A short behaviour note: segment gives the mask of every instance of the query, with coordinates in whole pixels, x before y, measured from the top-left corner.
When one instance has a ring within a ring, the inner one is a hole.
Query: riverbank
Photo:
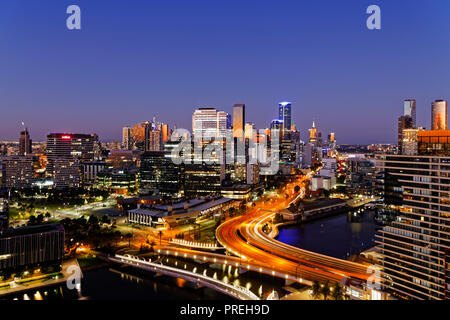
[[[79,266],[76,259],[70,259],[62,263],[62,268],[60,272],[54,274],[42,275],[37,277],[27,278],[19,280],[14,280],[4,285],[0,292],[0,299],[7,297],[11,295],[15,295],[33,290],[43,289],[49,287],[58,286],[66,282],[72,273],[68,272],[69,267],[74,265]]]

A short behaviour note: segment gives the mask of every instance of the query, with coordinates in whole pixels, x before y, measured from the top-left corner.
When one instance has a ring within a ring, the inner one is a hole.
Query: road
[[[317,280],[322,282],[327,280],[340,282],[344,278],[350,277],[366,282],[371,275],[366,266],[352,262],[323,255],[287,245],[271,238],[262,231],[263,226],[270,221],[279,210],[288,207],[291,202],[303,197],[305,190],[305,182],[312,176],[306,176],[293,183],[288,184],[281,192],[291,196],[287,199],[283,197],[260,202],[246,215],[228,220],[219,226],[216,231],[217,240],[229,251],[242,258],[255,263],[259,262],[270,266],[274,269],[298,278],[302,278],[311,281]],[[301,187],[299,194],[295,195],[293,191],[295,184]]]

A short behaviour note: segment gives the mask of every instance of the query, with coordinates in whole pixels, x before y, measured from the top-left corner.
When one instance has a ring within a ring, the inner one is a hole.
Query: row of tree
[[[332,286],[331,286],[329,281],[326,281],[326,282],[322,284],[317,281],[314,281],[311,289],[312,291],[311,295],[315,299],[319,299],[328,300],[328,298],[331,298],[335,300],[343,300],[345,297],[344,289],[343,289],[342,285],[337,282]]]

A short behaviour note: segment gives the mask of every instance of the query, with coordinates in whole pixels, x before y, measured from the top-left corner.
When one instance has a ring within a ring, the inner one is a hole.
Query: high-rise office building
[[[198,164],[192,163],[194,164],[186,164],[185,169],[184,176],[185,174],[184,192],[185,196],[189,197],[193,197],[206,196],[214,194],[220,194],[221,190],[221,184],[225,177],[225,164],[205,164],[207,163]]]
[[[450,235],[449,231],[450,211],[450,178],[449,174],[450,152],[446,156],[436,155],[377,155],[377,168],[383,173],[385,205],[395,206],[399,212],[393,221],[376,235],[378,247],[383,257],[382,262],[385,289],[401,298],[423,300],[436,300],[450,299],[450,282],[449,265]]]
[[[245,115],[245,104],[235,104],[233,108],[233,137],[242,139],[244,137]]]
[[[172,155],[170,151],[154,151],[150,152],[146,152],[141,155],[140,176],[140,182],[141,192],[144,190],[149,193],[153,193],[164,196],[175,197],[179,195],[182,190],[184,182],[184,165],[177,165],[173,162],[171,157]]]
[[[418,137],[419,131],[420,131],[424,130],[421,128],[416,128],[412,129],[405,129],[403,130],[402,139],[401,151],[400,153],[404,155],[414,155],[418,153]]]
[[[145,144],[145,151],[160,151],[161,149],[161,131],[155,130],[151,130],[151,128],[147,128],[149,129],[146,131]]]
[[[330,133],[328,136],[328,142],[327,140],[328,146],[328,156],[332,156],[335,152],[336,148],[336,142],[335,133]]]
[[[30,138],[29,132],[28,132],[27,128],[23,128],[25,129],[20,133],[19,146],[19,155],[28,155],[32,153],[32,141]]]
[[[145,151],[147,146],[146,141],[146,133],[151,130],[152,130],[151,125],[151,123],[147,121],[143,123],[137,124],[132,128],[133,146],[132,149],[136,150]]]
[[[46,154],[48,162],[47,169],[47,175],[53,177],[56,188],[77,188],[81,186],[81,164],[85,162],[90,162],[94,161],[98,152],[98,136],[95,134],[78,134],[56,133],[52,133],[47,136]]]
[[[201,137],[205,141],[204,137],[213,138],[225,138],[226,134],[227,124],[227,113],[223,111],[219,111],[214,108],[199,108],[194,111],[192,118],[192,129],[195,140]]]
[[[315,121],[314,120],[312,126],[309,130],[309,143],[314,144],[314,145],[318,143],[318,133],[317,129],[315,125]]]
[[[81,187],[81,170],[82,168],[79,160],[74,158],[55,158],[52,162],[54,185],[56,189],[75,188]]]
[[[4,158],[2,162],[3,172],[3,176],[4,186],[11,188],[31,188],[36,177],[35,170],[39,165],[39,156],[11,156]]]
[[[448,102],[444,100],[436,100],[436,101],[432,103],[432,117],[431,130],[448,130]]]
[[[124,127],[122,130],[122,148],[125,150],[132,150],[133,143],[132,128],[130,127]]]
[[[246,123],[244,129],[245,139],[253,140],[254,136],[255,134],[256,136],[255,125],[252,123]]]
[[[279,105],[279,120],[283,121],[284,125],[284,130],[289,131],[291,130],[292,123],[291,110],[291,103],[289,102],[280,102]]]
[[[399,154],[403,153],[402,152],[403,135],[403,131],[406,129],[412,129],[413,127],[413,121],[412,117],[408,115],[405,115],[398,118],[398,127],[397,142]]]
[[[168,125],[169,124],[161,124],[161,139],[164,144],[170,140],[170,131]]]
[[[49,161],[51,161],[56,158],[67,157],[77,158],[78,160],[93,161],[95,156],[95,145],[98,144],[98,136],[95,134],[80,134],[58,133],[52,133],[47,136],[46,154]]]
[[[416,100],[414,99],[408,99],[404,100],[404,110],[403,115],[411,117],[412,121],[412,128],[416,128],[417,127],[416,118]]]

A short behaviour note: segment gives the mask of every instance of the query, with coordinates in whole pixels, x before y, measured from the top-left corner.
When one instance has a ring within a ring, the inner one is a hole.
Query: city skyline
[[[178,11],[163,4],[139,4],[128,6],[121,2],[109,3],[106,12],[103,4],[78,1],[83,13],[83,29],[75,33],[65,28],[65,4],[58,5],[45,1],[36,4],[6,0],[0,6],[0,36],[10,44],[0,52],[3,73],[0,77],[2,103],[8,111],[1,117],[0,140],[17,140],[21,120],[26,122],[34,141],[43,141],[49,132],[95,132],[104,140],[120,140],[122,127],[151,119],[154,114],[173,126],[190,128],[190,116],[196,107],[211,107],[231,113],[234,103],[246,103],[247,117],[258,128],[266,128],[277,115],[277,104],[283,100],[292,101],[292,119],[304,138],[313,118],[322,132],[335,132],[341,144],[396,143],[395,121],[385,121],[401,114],[403,99],[416,99],[418,126],[429,128],[430,118],[429,105],[438,98],[448,100],[450,80],[436,76],[450,69],[450,64],[440,52],[448,51],[449,35],[443,33],[450,25],[444,14],[450,5],[419,2],[412,8],[407,1],[381,2],[383,27],[378,31],[370,31],[365,27],[366,5],[354,0],[339,4],[328,1],[277,4],[265,2],[257,7],[235,2],[224,5],[195,1],[187,5],[180,2]],[[115,22],[120,14],[121,22]]]

